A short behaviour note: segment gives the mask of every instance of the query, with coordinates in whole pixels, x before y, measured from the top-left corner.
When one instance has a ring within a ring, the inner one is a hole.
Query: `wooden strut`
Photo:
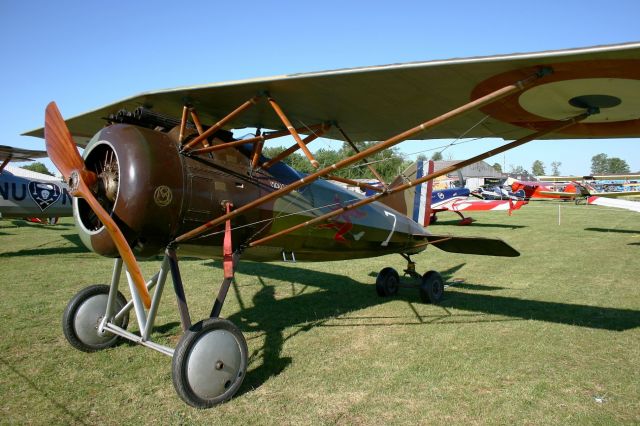
[[[380,199],[398,192],[404,191],[412,187],[439,177],[503,152],[517,147],[552,132],[561,130],[571,126],[588,117],[591,113],[585,113],[546,129],[535,133],[481,154],[460,162],[418,179],[393,188],[382,193],[377,194],[302,223],[250,243],[248,247],[253,247],[264,243],[287,234],[301,228],[326,220],[350,210],[372,203]]]
[[[194,107],[189,108],[189,109],[192,120],[196,128],[199,135],[202,135],[204,132],[204,130],[198,115]],[[210,145],[208,140],[206,137],[202,142],[203,146],[206,147]]]
[[[539,72],[513,84],[503,87],[428,121],[368,148],[363,151],[304,177],[299,180],[236,209],[226,214],[212,220],[176,238],[172,243],[180,243],[198,236],[210,229],[236,216],[276,198],[283,196],[322,177],[327,175],[334,171],[352,164],[378,152],[396,145],[416,134],[426,131],[452,119],[456,118],[468,112],[482,107],[524,89],[546,74]]]
[[[183,152],[190,150],[194,146],[202,142],[208,138],[208,137],[212,136],[226,124],[231,121],[247,109],[256,104],[258,100],[258,96],[252,98],[245,102],[237,108],[204,132],[183,146],[182,149]]]
[[[232,141],[193,150],[189,151],[189,154],[198,155],[221,150],[240,145],[247,144],[256,144],[256,146],[262,144],[267,140],[287,135],[289,134],[288,130],[286,131],[281,131],[268,133],[263,135],[257,134],[255,137],[241,140]],[[298,149],[299,147],[297,144],[289,149],[295,148],[292,151],[286,150],[287,155],[278,154],[278,158],[282,159],[292,152]],[[308,141],[307,138],[303,141],[307,144],[313,140],[314,138]],[[311,127],[318,127],[322,129],[323,124],[316,126]],[[326,130],[315,137],[320,137]],[[298,130],[307,130],[305,127]],[[259,159],[259,153],[257,158],[256,163]],[[261,167],[265,168],[264,163]]]
[[[180,144],[182,144],[184,139],[186,127],[187,125],[187,121],[189,106],[185,105],[184,104],[182,114],[179,131],[179,135],[178,139]]]
[[[251,169],[255,169],[256,168],[261,156],[263,147],[264,145],[264,139],[263,139],[254,144],[254,146],[251,155]],[[258,128],[256,131],[256,137],[262,137],[261,131],[262,130]]]
[[[268,97],[268,101],[271,106],[279,117],[290,133],[296,141],[299,147],[303,152],[314,168],[319,168],[319,163],[315,159],[309,150],[304,142],[300,137],[298,133],[280,107],[272,97]]]
[[[2,173],[2,172],[6,166],[12,159],[13,155],[11,154],[9,154],[7,158],[4,160],[0,166],[0,173]]]
[[[293,145],[276,156],[260,165],[261,168],[266,169],[281,161],[299,149],[301,147],[297,144]],[[320,137],[326,133],[330,128],[330,124],[323,123],[321,128],[317,131],[306,137],[302,142],[306,149],[306,145]]]

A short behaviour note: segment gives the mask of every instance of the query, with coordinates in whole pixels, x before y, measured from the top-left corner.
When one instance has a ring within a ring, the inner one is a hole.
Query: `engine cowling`
[[[176,236],[224,213],[223,201],[233,198],[233,183],[228,181],[231,177],[201,160],[180,155],[175,135],[127,124],[114,124],[102,129],[91,139],[83,154],[86,167],[98,175],[97,187],[93,189],[97,199],[111,215],[120,228],[136,256],[147,257],[160,253]],[[108,233],[83,199],[77,197],[74,201],[74,216],[82,241],[89,249],[101,255],[114,257],[119,255]],[[238,153],[234,149],[238,174],[247,169]],[[198,241],[204,245],[217,244],[222,235]]]

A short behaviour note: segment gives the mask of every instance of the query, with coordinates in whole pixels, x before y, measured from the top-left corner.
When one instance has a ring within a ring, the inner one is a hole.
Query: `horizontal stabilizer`
[[[480,255],[508,257],[517,257],[521,254],[505,242],[499,239],[494,239],[479,237],[458,237],[447,235],[429,235],[427,238],[430,243],[440,249],[447,252]]]

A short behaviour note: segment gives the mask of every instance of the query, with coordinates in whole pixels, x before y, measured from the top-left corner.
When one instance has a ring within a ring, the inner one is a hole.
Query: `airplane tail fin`
[[[388,206],[404,214],[418,223],[426,227],[429,223],[431,214],[430,210],[433,181],[429,181],[415,186],[414,188],[382,198],[379,202]],[[412,165],[390,183],[389,188],[391,189],[404,183],[408,180],[414,180],[434,172],[434,164],[432,160],[428,161],[418,161]]]

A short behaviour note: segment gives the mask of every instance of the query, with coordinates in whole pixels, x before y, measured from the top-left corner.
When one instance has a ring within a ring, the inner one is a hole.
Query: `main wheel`
[[[230,321],[220,318],[209,318],[195,324],[184,334],[175,348],[172,364],[172,376],[174,387],[179,396],[188,404],[197,408],[208,408],[231,399],[242,384],[246,371],[248,360],[248,351],[245,339],[240,330]]]
[[[444,293],[444,282],[440,274],[435,271],[428,271],[423,275],[420,287],[420,294],[421,300],[425,303],[430,303],[437,304],[442,300]]]
[[[84,352],[93,352],[111,347],[117,343],[120,337],[106,331],[101,333],[97,330],[105,314],[110,287],[106,285],[94,285],[83,289],[70,300],[63,314],[62,326],[65,337],[72,346]],[[124,296],[118,291],[113,312],[118,312],[125,306],[127,302]],[[114,324],[126,330],[129,319],[128,312]]]
[[[381,297],[388,297],[397,294],[399,287],[400,282],[398,273],[394,269],[390,267],[386,267],[381,270],[378,274],[376,280],[376,288],[377,294]]]

